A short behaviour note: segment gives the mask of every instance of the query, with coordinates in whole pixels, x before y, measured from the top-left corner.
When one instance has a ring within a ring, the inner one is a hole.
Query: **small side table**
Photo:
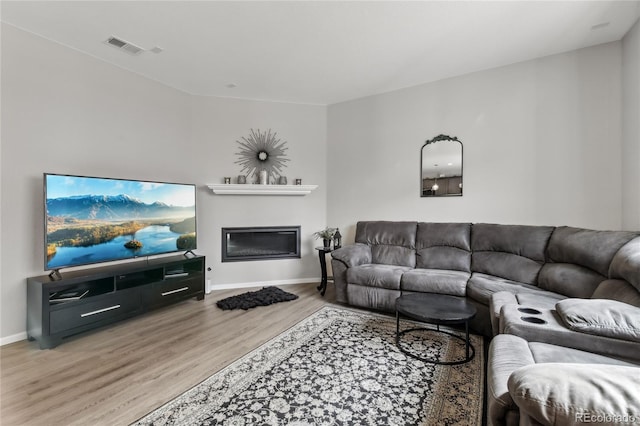
[[[327,274],[326,260],[325,256],[334,250],[329,247],[316,247],[315,249],[318,251],[322,277],[321,283],[317,288],[321,293],[322,296],[324,296],[326,291],[327,286],[327,282],[329,278]]]

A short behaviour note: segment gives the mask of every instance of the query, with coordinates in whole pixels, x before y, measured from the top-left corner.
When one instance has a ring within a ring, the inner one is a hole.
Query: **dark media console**
[[[64,273],[60,278],[53,278],[47,275],[27,279],[27,332],[29,340],[38,340],[41,349],[52,348],[61,343],[64,338],[122,320],[164,306],[194,297],[198,300],[204,299],[205,289],[205,256],[188,257],[180,255]]]

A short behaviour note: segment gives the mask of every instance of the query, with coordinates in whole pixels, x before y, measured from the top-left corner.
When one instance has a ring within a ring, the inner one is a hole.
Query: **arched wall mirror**
[[[454,196],[462,196],[463,190],[463,170],[462,166],[463,158],[463,148],[462,144],[457,137],[453,137],[441,134],[430,140],[426,141],[421,150],[421,176],[420,187],[421,197]]]

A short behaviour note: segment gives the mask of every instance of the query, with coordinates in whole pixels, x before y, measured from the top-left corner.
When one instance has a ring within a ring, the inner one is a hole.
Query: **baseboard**
[[[280,285],[305,284],[306,283],[320,283],[320,278],[302,278],[300,279],[277,280],[269,281],[248,282],[242,283],[212,284],[210,290],[213,291],[219,290],[238,289],[253,287],[260,287]]]
[[[19,341],[28,339],[27,338],[27,334],[26,332],[23,332],[0,338],[0,346],[2,346],[10,344]]]

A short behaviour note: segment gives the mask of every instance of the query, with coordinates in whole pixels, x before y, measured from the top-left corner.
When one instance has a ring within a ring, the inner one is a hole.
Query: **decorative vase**
[[[285,176],[280,176],[278,180],[278,184],[282,185],[286,185],[287,183],[287,177]]]
[[[267,176],[267,172],[266,170],[262,170],[260,171],[259,172],[259,184],[264,185],[265,185],[268,183]]]
[[[330,248],[331,243],[331,239],[323,239],[323,247],[326,249]]]

